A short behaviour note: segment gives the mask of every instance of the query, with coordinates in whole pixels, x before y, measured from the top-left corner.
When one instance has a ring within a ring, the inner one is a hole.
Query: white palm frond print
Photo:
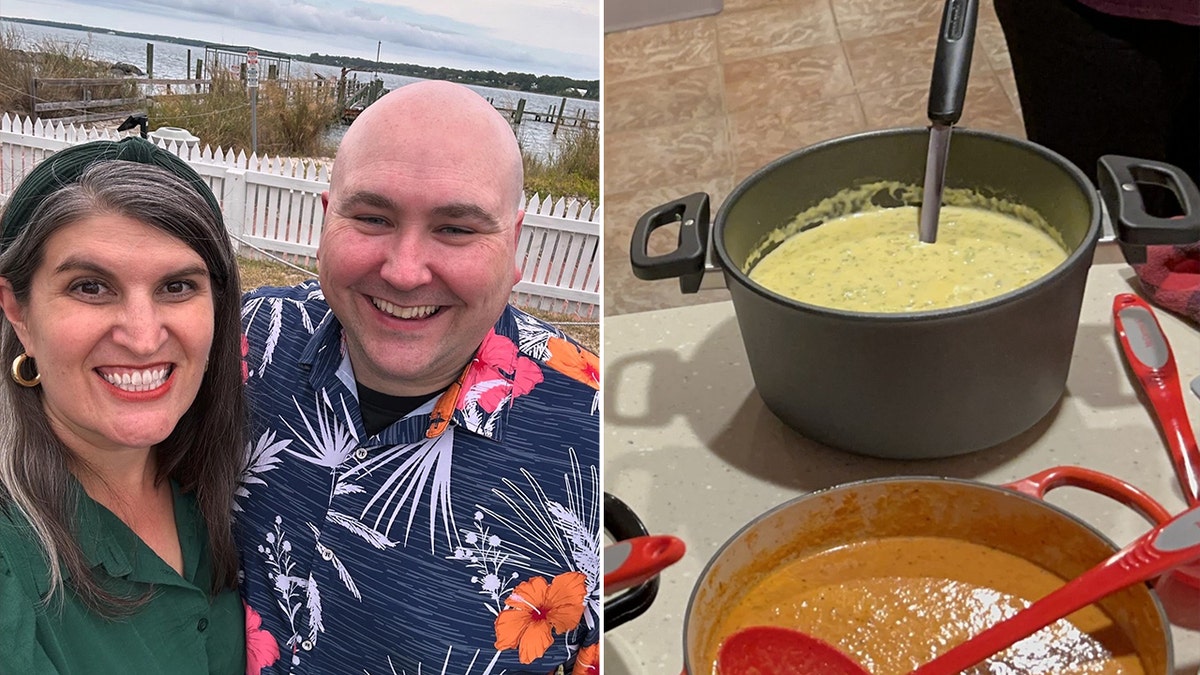
[[[440,669],[435,667],[429,668],[427,672],[436,672],[442,675],[447,675],[451,674],[450,664],[453,653],[453,647],[449,647],[447,653],[446,658]],[[497,661],[502,652],[497,650],[489,661],[477,675],[491,675]],[[466,667],[462,672],[462,675],[473,675],[474,668],[479,659],[481,651],[477,649]],[[398,671],[390,656],[387,657],[390,675],[406,675],[403,670]],[[364,675],[373,675],[368,671],[364,670]],[[561,675],[562,672],[560,668],[556,675]]]
[[[391,540],[384,534],[365,525],[359,520],[336,511],[331,510],[326,513],[326,520],[345,528],[363,539],[379,550],[395,547],[397,543]]]
[[[297,431],[285,417],[280,419],[295,436],[300,444],[306,449],[308,453],[300,452],[288,448],[286,452],[304,461],[334,470],[343,465],[352,455],[358,444],[356,432],[353,426],[339,423],[340,419],[350,419],[349,413],[345,411],[345,401],[339,399],[342,404],[343,413],[336,413],[326,391],[323,388],[318,394],[315,421],[304,415],[304,411],[298,400],[292,399],[304,426],[305,433]]]
[[[593,629],[595,619],[599,616],[600,608],[599,577],[599,558],[596,553],[599,549],[598,529],[587,526],[577,514],[557,502],[547,502],[547,509],[556,519],[556,523],[568,543],[572,558],[575,562],[577,570],[586,576],[588,593],[586,599],[588,611],[584,614],[588,627]]]
[[[479,399],[483,394],[496,387],[508,387],[511,391],[508,381],[503,379],[493,379],[477,383],[469,388],[463,399],[463,406],[461,410],[466,428],[476,433],[481,433],[490,437],[494,435],[496,426],[503,417],[506,410],[512,399],[511,394],[507,395],[498,403],[493,411],[489,414],[479,403]]]
[[[390,468],[391,473],[367,503],[360,515],[361,522],[390,539],[396,539],[390,534],[397,521],[403,516],[404,534],[401,539],[406,546],[424,498],[428,494],[428,521],[431,553],[435,554],[439,523],[444,534],[447,549],[452,552],[457,544],[457,531],[451,506],[451,476],[454,427],[450,427],[440,436],[415,443],[395,446],[371,458],[351,467],[338,478],[340,482],[348,481],[358,475]]]
[[[594,466],[581,467],[576,451],[570,447],[571,471],[564,475],[567,503],[563,504],[548,498],[538,481],[526,470],[521,470],[528,484],[528,492],[508,479],[503,482],[511,493],[498,489],[492,490],[512,511],[511,515],[502,515],[496,510],[479,507],[482,512],[500,522],[524,538],[524,542],[505,542],[509,550],[521,554],[525,559],[514,555],[511,565],[542,574],[542,564],[548,569],[564,566],[580,571],[586,576],[588,592],[585,618],[589,627],[596,625],[600,611],[599,568],[600,538],[598,501],[587,496],[599,494],[598,468]]]
[[[361,600],[361,594],[347,569],[333,550],[323,544],[320,540],[320,531],[311,523],[307,524],[313,534],[316,548],[318,555],[324,560],[328,561],[338,573],[339,578],[356,599]]]
[[[245,458],[242,472],[238,486],[235,491],[235,499],[233,507],[235,511],[243,511],[238,501],[249,496],[249,485],[266,485],[261,475],[276,468],[282,460],[278,454],[290,445],[291,439],[277,441],[273,430],[268,430],[262,434],[254,445],[246,444]]]
[[[268,334],[265,341],[263,354],[256,373],[259,378],[263,377],[273,360],[274,352],[282,332],[282,320],[283,298],[273,298],[268,301],[270,312],[270,322]]]
[[[263,305],[266,304],[268,309],[269,324],[262,358],[256,371],[251,373],[252,377],[263,377],[273,360],[275,349],[281,336],[283,312],[286,304],[295,307],[300,317],[302,324],[310,336],[314,332],[316,324],[312,320],[305,303],[310,300],[323,298],[323,294],[315,282],[305,282],[313,284],[304,300],[289,299],[278,297],[258,297],[243,304],[241,312],[245,332],[249,333]]]
[[[543,363],[551,357],[547,345],[550,338],[554,337],[563,338],[564,334],[560,331],[521,311],[515,311],[515,315],[518,328],[518,345],[519,351]]]
[[[308,610],[308,619],[309,619],[306,638],[315,645],[317,634],[324,631],[322,619],[322,611],[319,587],[314,578],[310,575],[308,579],[306,590],[306,606]]]
[[[473,432],[493,437],[495,433],[496,426],[503,417],[507,407],[512,401],[511,394],[504,397],[491,413],[486,412],[478,402],[480,395],[488,389],[488,385],[503,380],[495,380],[473,386],[464,398],[464,405],[460,411],[462,415],[465,428]]]

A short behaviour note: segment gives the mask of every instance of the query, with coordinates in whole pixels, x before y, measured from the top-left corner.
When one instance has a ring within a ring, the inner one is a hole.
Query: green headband
[[[177,156],[145,140],[135,137],[127,137],[119,141],[98,140],[73,146],[57,152],[39,163],[22,181],[11,197],[0,221],[0,251],[4,250],[23,230],[34,211],[52,194],[63,187],[77,181],[87,168],[100,161],[121,160],[162,167],[190,183],[209,205],[218,218],[222,218],[220,207],[211,191],[198,173]]]

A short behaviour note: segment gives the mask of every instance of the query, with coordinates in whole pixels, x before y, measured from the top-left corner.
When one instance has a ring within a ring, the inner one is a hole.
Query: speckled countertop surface
[[[1090,272],[1066,394],[1058,406],[1032,429],[995,448],[955,458],[909,462],[863,458],[815,444],[785,426],[767,410],[755,392],[732,304],[728,302],[607,317],[604,326],[605,409],[604,486],[638,512],[651,532],[676,534],[688,543],[686,557],[665,572],[657,599],[647,613],[605,634],[605,674],[681,672],[683,616],[694,582],[711,556],[737,529],[764,511],[798,495],[840,483],[889,475],[941,475],[1001,484],[1056,465],[1079,464],[1123,478],[1150,493],[1173,513],[1185,506],[1166,449],[1148,407],[1139,401],[1134,380],[1126,373],[1110,316],[1113,296],[1134,289],[1133,273],[1126,265],[1097,263]],[[1123,546],[1149,527],[1136,513],[1105,498],[1074,489],[1052,491],[1047,500],[1072,512]],[[1156,313],[1174,351],[1191,420],[1200,428],[1200,400],[1189,392],[1186,384],[1200,373],[1200,330],[1159,309]],[[1200,631],[1173,628],[1177,675],[1200,674]]]

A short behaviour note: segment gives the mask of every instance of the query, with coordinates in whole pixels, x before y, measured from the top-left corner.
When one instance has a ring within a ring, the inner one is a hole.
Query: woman
[[[243,455],[238,270],[217,203],[200,177],[180,159],[137,138],[87,143],[58,152],[37,166],[15,191],[0,222],[0,356],[12,369],[0,386],[0,636],[0,672],[241,673],[246,669],[244,610],[236,592],[237,558],[231,531],[232,500]]]

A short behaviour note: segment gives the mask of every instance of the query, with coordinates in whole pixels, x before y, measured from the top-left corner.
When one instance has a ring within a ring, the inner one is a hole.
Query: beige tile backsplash
[[[617,314],[722,300],[729,296],[721,289],[684,297],[675,280],[641,281],[633,276],[629,262],[630,237],[638,216],[656,205],[700,190],[711,195],[713,216],[727,194],[750,173],[779,156],[821,140],[872,129],[926,124],[927,90],[943,0],[728,0],[717,15],[612,33],[605,36],[604,97],[604,313]],[[963,125],[1024,137],[1007,49],[990,0],[982,1]],[[669,234],[655,238],[653,251],[670,247]]]

